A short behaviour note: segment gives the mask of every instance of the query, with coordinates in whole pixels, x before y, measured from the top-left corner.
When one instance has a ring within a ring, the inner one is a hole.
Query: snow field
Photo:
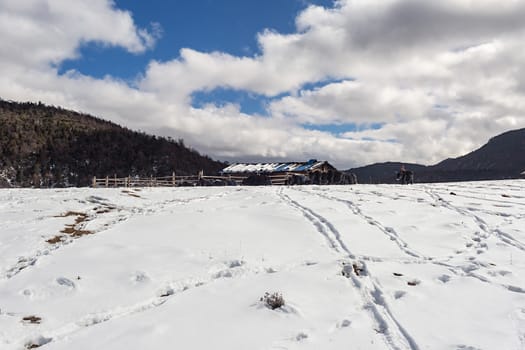
[[[22,349],[37,346],[48,349],[136,349],[170,347],[190,349],[521,349],[525,348],[525,181],[508,181],[400,186],[374,185],[281,187],[252,187],[29,190],[0,190],[0,349]],[[258,300],[267,292],[282,292],[286,305],[273,311]]]

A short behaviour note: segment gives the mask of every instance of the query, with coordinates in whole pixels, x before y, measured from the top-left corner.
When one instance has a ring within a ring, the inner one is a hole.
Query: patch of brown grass
[[[87,230],[74,230],[76,231],[71,234],[72,237],[81,237],[81,236],[94,234],[94,232]]]
[[[79,224],[87,220],[87,214],[83,213],[79,213],[78,212],[77,217],[75,220],[75,224]]]
[[[88,230],[84,230],[78,229],[75,227],[77,225],[66,225],[66,226],[61,232],[69,235],[73,237],[81,237],[81,236],[93,234],[93,232]]]
[[[63,236],[59,235],[56,236],[45,241],[50,244],[54,244],[58,243],[62,241]]]
[[[73,224],[66,225],[64,229],[59,232],[67,234],[73,237],[80,237],[86,235],[93,234],[93,232],[88,230],[82,230],[77,227],[88,219],[88,214],[80,212],[69,211],[60,217],[76,216],[75,223]],[[56,238],[60,236],[54,237]]]

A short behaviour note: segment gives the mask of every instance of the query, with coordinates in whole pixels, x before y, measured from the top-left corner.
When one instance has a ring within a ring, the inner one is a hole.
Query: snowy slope
[[[40,346],[44,349],[355,349],[525,349],[525,181],[510,181],[400,186],[376,185],[281,187],[148,188],[127,191],[120,189],[0,190],[0,349],[21,349]],[[272,311],[258,300],[267,292],[281,292],[287,305]]]

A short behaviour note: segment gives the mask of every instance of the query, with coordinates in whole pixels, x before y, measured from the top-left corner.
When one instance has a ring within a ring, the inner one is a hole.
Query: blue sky
[[[217,159],[231,161],[256,161],[326,159],[343,168],[383,161],[416,162],[430,164],[471,151],[499,133],[525,126],[524,103],[525,1],[455,0],[427,1],[401,0],[180,0],[173,1],[116,0],[26,0],[22,1],[0,1],[0,99],[41,102],[88,113],[133,129],[184,140],[186,144]]]
[[[119,47],[105,47],[96,42],[83,45],[80,50],[81,54],[80,58],[64,61],[59,67],[60,73],[73,69],[86,75],[101,78],[108,75],[131,82],[142,73],[150,60],[168,61],[178,57],[180,48],[189,48],[202,52],[223,52],[237,56],[255,56],[261,54],[256,35],[267,29],[285,34],[296,32],[295,19],[299,12],[310,5],[333,6],[333,0],[196,0],[171,1],[153,0],[147,1],[125,0],[115,0],[117,7],[131,12],[134,20],[139,27],[151,29],[159,24],[160,36],[154,48],[143,53],[134,55]],[[199,91],[192,94],[192,105],[197,108],[209,103],[221,106],[227,103],[234,103],[239,105],[242,113],[267,115],[266,107],[270,99],[259,94],[225,88],[217,88],[210,91]],[[351,125],[332,124],[321,126],[309,125],[309,129],[318,129],[337,133],[356,129]]]
[[[170,1],[160,0],[141,1],[137,0],[114,0],[117,7],[131,12],[134,20],[139,27],[148,28],[154,23],[160,24],[162,33],[154,48],[143,53],[132,55],[123,48],[102,46],[98,43],[90,43],[81,47],[81,58],[64,61],[59,68],[61,72],[70,69],[74,69],[91,76],[102,77],[109,74],[123,79],[134,79],[137,74],[141,74],[150,60],[168,61],[177,57],[181,48],[190,48],[203,52],[219,51],[238,56],[252,56],[261,54],[255,36],[267,28],[283,34],[295,32],[295,18],[300,11],[312,4],[330,7],[334,1],[330,0],[181,0]]]

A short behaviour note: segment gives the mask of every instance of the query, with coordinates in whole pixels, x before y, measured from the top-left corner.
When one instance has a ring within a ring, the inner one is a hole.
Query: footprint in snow
[[[457,350],[481,350],[481,349],[476,347],[464,345],[457,345]]]
[[[494,277],[501,276],[505,276],[513,273],[510,271],[502,270],[498,270],[500,271],[488,271],[488,274]]]
[[[525,290],[523,288],[516,286],[511,285],[507,286],[507,288],[510,292],[511,291],[517,293],[525,293]]]
[[[466,273],[470,273],[471,272],[479,269],[479,266],[472,264],[468,265],[459,267]],[[472,259],[474,257],[472,257],[468,259],[473,260],[476,258]]]
[[[165,287],[165,288],[160,291],[159,290],[158,296],[163,298],[168,297],[174,294],[175,292],[175,290],[173,288],[169,287]]]
[[[444,274],[438,277],[438,279],[443,283],[448,283],[450,281],[451,277],[448,275]]]
[[[304,332],[301,332],[297,334],[295,338],[296,341],[303,341],[307,339],[308,338],[308,334]]]
[[[30,340],[25,343],[25,348],[28,349],[32,349],[40,347],[49,343],[52,341],[52,338],[48,338],[40,335],[40,336],[37,337]]]
[[[223,270],[214,274],[213,277],[214,279],[225,278],[232,278],[233,276],[233,275],[232,271],[228,270]]]
[[[137,271],[132,274],[131,278],[130,278],[132,282],[137,283],[143,283],[149,281],[149,278],[146,273],[145,273],[141,271]]]
[[[335,326],[338,328],[346,328],[350,326],[352,322],[350,321],[352,320],[345,319],[343,320]]]
[[[399,290],[394,292],[394,297],[395,299],[399,299],[405,296],[407,292]]]
[[[225,262],[225,265],[230,268],[234,268],[243,266],[245,263],[245,261],[241,260],[233,260]]]
[[[75,288],[75,283],[69,279],[64,277],[58,277],[56,280],[56,281],[59,285],[73,289]]]

